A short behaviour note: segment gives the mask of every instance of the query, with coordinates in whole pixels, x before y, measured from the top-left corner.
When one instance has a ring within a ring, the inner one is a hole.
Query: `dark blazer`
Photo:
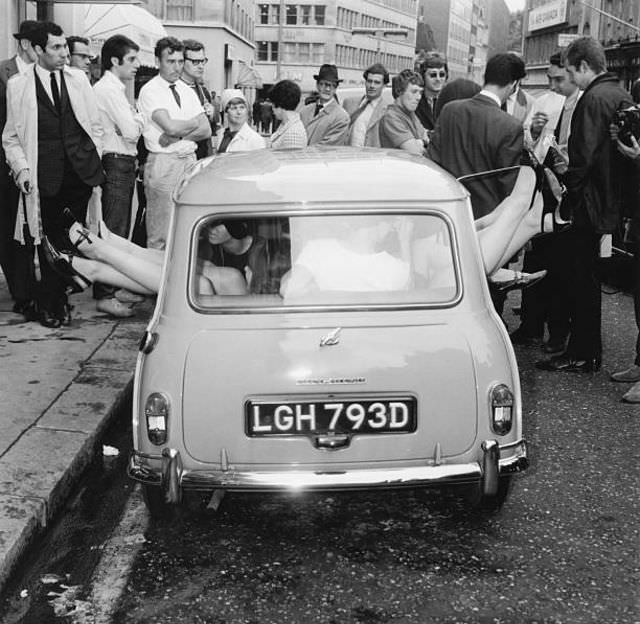
[[[598,234],[614,232],[620,221],[620,205],[623,196],[632,192],[635,175],[632,163],[618,152],[609,135],[609,126],[617,109],[632,104],[630,95],[619,86],[618,79],[614,74],[606,73],[594,79],[584,91],[573,112],[568,148],[569,158],[569,168],[564,180],[568,193],[567,200],[573,213],[574,224],[591,228]]]
[[[494,100],[479,93],[471,99],[451,101],[444,106],[437,121],[428,149],[429,157],[456,177],[499,168],[517,166],[520,162],[524,145],[523,127],[521,123],[500,108]],[[482,177],[463,183],[470,192],[474,218],[477,219],[490,213],[512,190],[517,174],[515,170],[510,173]]]
[[[418,104],[418,106],[415,112],[425,129],[430,131],[434,129],[437,116],[436,112],[437,110],[437,100],[433,100],[433,111],[428,101],[423,95]]]

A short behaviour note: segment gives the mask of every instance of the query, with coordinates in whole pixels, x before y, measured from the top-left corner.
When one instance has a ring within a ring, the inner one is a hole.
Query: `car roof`
[[[302,150],[266,150],[218,155],[197,162],[176,189],[175,198],[177,204],[203,206],[219,205],[246,206],[288,204],[400,201],[453,201],[463,199],[466,195],[464,188],[452,176],[430,160],[398,150],[369,148],[333,147],[309,147]]]

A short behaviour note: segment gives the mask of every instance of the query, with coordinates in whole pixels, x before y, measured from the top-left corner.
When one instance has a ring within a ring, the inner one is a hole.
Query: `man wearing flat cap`
[[[306,129],[309,145],[346,145],[349,132],[350,117],[339,104],[335,96],[338,85],[341,81],[338,77],[337,66],[328,64],[323,64],[320,69],[318,74],[314,76],[319,97],[317,101],[304,107],[299,115]]]
[[[14,301],[13,311],[24,315],[26,320],[34,320],[36,315],[35,302],[35,273],[33,257],[34,251],[32,244],[22,245],[13,239],[18,206],[18,190],[10,174],[4,151],[0,142],[0,197],[6,198],[6,209],[0,210],[0,267],[5,276],[10,293]],[[7,114],[6,105],[6,86],[9,78],[30,68],[38,58],[32,44],[31,37],[38,25],[37,21],[25,20],[20,25],[17,33],[12,34],[18,45],[16,55],[0,62],[0,135],[4,128]]]

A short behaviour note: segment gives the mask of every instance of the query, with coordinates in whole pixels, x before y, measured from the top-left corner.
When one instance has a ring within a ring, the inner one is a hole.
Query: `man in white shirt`
[[[365,146],[380,147],[379,130],[379,123],[389,103],[384,100],[383,93],[385,87],[389,81],[389,73],[382,64],[377,63],[366,69],[363,75],[365,82],[365,95],[361,97],[346,98],[343,103],[343,107],[350,117],[350,125],[348,145],[361,147]]]
[[[143,123],[141,115],[136,113],[126,95],[126,83],[133,80],[140,65],[138,57],[139,46],[125,35],[114,35],[105,41],[101,51],[101,59],[104,75],[94,86],[102,125],[104,130],[102,162],[106,180],[102,187],[102,218],[109,230],[124,238],[128,238],[130,225],[131,204],[135,187],[136,173],[137,142],[142,130]],[[94,286],[94,297],[97,301],[96,309],[117,317],[127,317],[133,315],[133,309],[117,298],[117,289],[97,282]],[[123,298],[140,300],[137,295],[132,296],[119,293]]]
[[[179,79],[184,65],[184,47],[181,41],[173,37],[165,37],[158,41],[155,48],[155,54],[160,72],[139,91],[138,108],[144,119],[143,135],[149,154],[145,167],[144,180],[147,208],[146,212],[147,244],[149,248],[164,249],[171,212],[173,208],[172,192],[185,170],[195,161],[196,142],[211,137],[211,126],[202,106],[193,90]]]
[[[78,69],[84,72],[91,81],[91,75],[90,71],[91,63],[94,59],[94,57],[89,46],[89,41],[87,38],[78,36],[67,37],[67,44],[69,51],[69,65]]]

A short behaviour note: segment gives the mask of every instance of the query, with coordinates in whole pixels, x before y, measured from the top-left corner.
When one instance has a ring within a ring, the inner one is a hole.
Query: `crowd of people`
[[[118,33],[105,41],[100,54],[102,77],[90,84],[92,53],[87,38],[65,36],[58,24],[26,20],[15,34],[17,54],[0,65],[0,124],[3,128],[0,181],[7,204],[0,217],[0,263],[18,314],[52,329],[72,322],[68,295],[92,283],[97,310],[120,318],[133,315],[132,304],[157,291],[175,185],[194,161],[215,154],[264,149],[298,149],[313,145],[391,148],[435,161],[467,187],[493,303],[501,315],[508,290],[523,287],[520,327],[511,334],[514,344],[540,346],[549,357],[535,364],[544,371],[594,372],[600,369],[602,356],[601,301],[598,262],[601,239],[621,227],[624,197],[632,197],[632,233],[638,235],[637,179],[640,147],[634,137],[618,136],[613,113],[634,103],[615,75],[608,73],[603,49],[596,40],[584,36],[550,58],[548,73],[550,94],[534,98],[521,87],[526,65],[516,53],[498,53],[488,60],[482,86],[464,78],[450,80],[446,58],[438,53],[419,54],[414,65],[392,77],[380,62],[364,70],[364,94],[338,100],[339,69],[324,63],[315,75],[316,93],[303,102],[299,84],[282,79],[251,108],[242,89],[224,89],[219,98],[204,86],[206,52],[202,42],[164,37],[154,47],[158,73],[141,88],[134,108],[126,90],[140,66],[138,43]],[[140,176],[144,186],[146,246],[130,242],[132,203]],[[613,380],[635,383],[624,399],[640,403],[640,286],[635,299],[639,333],[636,360],[629,369],[612,374]],[[214,292],[226,291],[224,267],[208,261],[207,274]],[[219,243],[230,250],[251,241],[224,231]],[[100,234],[86,229],[88,205],[98,207]],[[508,268],[522,248],[526,248],[522,272]],[[246,284],[229,286],[230,290],[246,291]],[[38,276],[33,255],[38,254]]]

